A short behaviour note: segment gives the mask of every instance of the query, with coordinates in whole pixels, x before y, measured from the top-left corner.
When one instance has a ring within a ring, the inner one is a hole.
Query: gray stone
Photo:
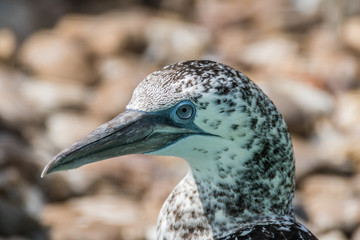
[[[51,80],[73,82],[88,83],[94,80],[95,76],[88,58],[88,51],[80,43],[53,31],[41,31],[33,34],[26,40],[21,49],[19,57],[21,63],[35,74],[47,78]]]

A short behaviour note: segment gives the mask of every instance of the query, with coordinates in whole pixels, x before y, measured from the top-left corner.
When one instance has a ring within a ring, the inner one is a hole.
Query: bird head
[[[124,112],[103,125],[56,156],[44,169],[42,176],[48,173],[75,168],[97,161],[118,156],[138,153],[160,155],[171,155],[181,157],[187,160],[193,170],[208,169],[208,178],[212,175],[214,171],[220,171],[220,175],[230,175],[225,169],[239,168],[239,163],[245,169],[258,167],[260,172],[267,175],[267,170],[286,158],[293,159],[291,142],[283,119],[269,98],[250,80],[243,74],[228,66],[211,61],[188,61],[170,65],[149,75],[136,88],[131,99]],[[287,174],[291,174],[291,168]]]

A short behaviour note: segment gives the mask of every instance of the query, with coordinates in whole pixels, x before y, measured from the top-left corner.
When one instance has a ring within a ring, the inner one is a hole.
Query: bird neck
[[[223,138],[220,142],[214,137],[214,143],[205,150],[198,148],[197,151],[200,154],[191,154],[196,157],[187,158],[191,168],[191,172],[200,198],[204,213],[213,231],[215,236],[239,227],[239,223],[255,221],[257,222],[265,219],[282,216],[293,217],[294,170],[294,161],[291,140],[286,148],[284,145],[284,150],[287,154],[278,153],[274,155],[267,144],[256,144],[259,147],[251,150],[235,147],[234,142],[229,142],[225,144]]]
[[[162,220],[158,224],[160,234],[168,233],[185,234],[198,228],[215,237],[220,237],[250,224],[254,225],[280,218],[294,219],[293,207],[294,181],[294,159],[291,141],[288,134],[283,130],[279,141],[271,135],[268,139],[262,136],[249,135],[241,142],[223,138],[197,135],[182,139],[179,144],[183,147],[180,149],[172,145],[155,153],[161,155],[174,155],[186,159],[190,166],[190,172],[171,194],[162,209],[160,216]],[[180,227],[185,231],[171,231]],[[253,142],[250,149],[248,142]]]
[[[262,203],[261,200],[251,200],[246,195],[237,193],[237,186],[230,189],[227,185],[215,184],[193,175],[193,170],[190,171],[171,193],[161,209],[157,225],[157,239],[185,239],[190,236],[198,236],[199,239],[217,239],[238,232],[244,231],[259,224],[262,225],[274,222],[274,223],[285,220],[290,221],[294,220],[292,204],[286,203],[281,203],[289,206],[280,211],[269,211],[268,204]]]

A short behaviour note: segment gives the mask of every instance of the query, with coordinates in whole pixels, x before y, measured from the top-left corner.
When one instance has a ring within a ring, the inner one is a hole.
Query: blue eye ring
[[[191,121],[194,119],[196,111],[194,104],[190,101],[186,100],[177,104],[173,109],[171,113],[171,116],[175,121],[180,122],[184,122]]]

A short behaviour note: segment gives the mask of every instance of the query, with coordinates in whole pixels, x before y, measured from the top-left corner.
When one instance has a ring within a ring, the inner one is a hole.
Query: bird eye
[[[192,102],[188,101],[185,101],[180,103],[175,107],[174,112],[176,116],[175,117],[180,120],[187,120],[192,118],[195,114],[195,108]]]
[[[176,112],[177,116],[182,119],[188,119],[192,116],[192,112],[193,112],[192,106],[188,105],[181,105],[183,106],[179,106]]]

